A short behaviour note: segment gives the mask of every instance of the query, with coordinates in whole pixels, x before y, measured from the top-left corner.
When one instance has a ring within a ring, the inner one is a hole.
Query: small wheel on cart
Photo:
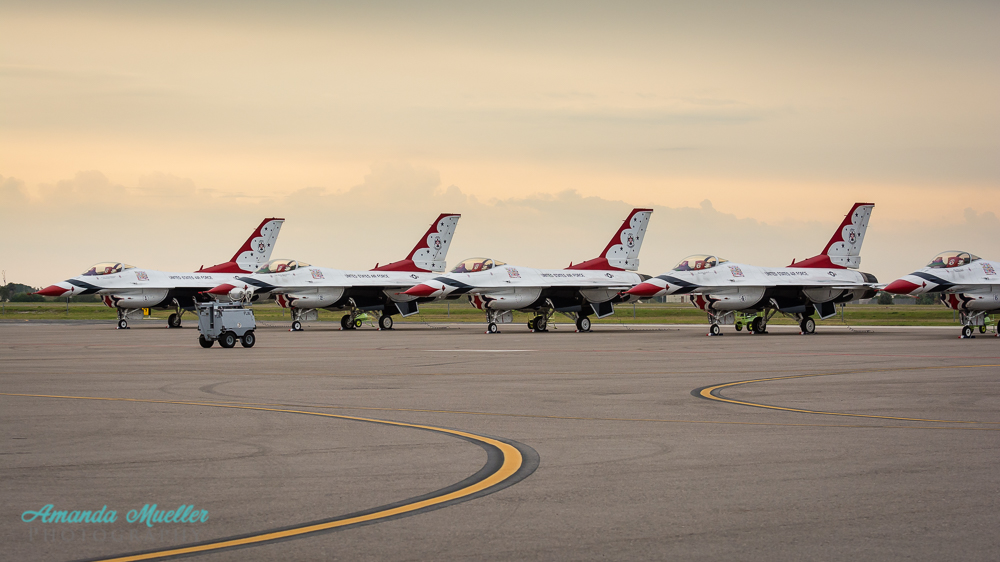
[[[128,324],[127,320],[123,319],[119,319],[117,324],[117,328],[120,329],[128,329]]]
[[[302,324],[300,321],[296,320],[292,322],[292,326],[291,327],[292,331],[302,331]]]
[[[179,316],[175,313],[171,313],[168,318],[168,328],[177,328],[181,327],[181,322]]]
[[[246,332],[242,338],[240,338],[241,345],[245,348],[250,348],[254,346],[255,342],[255,335],[252,330]]]
[[[713,336],[717,336],[721,334],[721,327],[717,324],[712,324],[710,327],[710,334]]]
[[[203,336],[199,336],[199,344],[204,348],[210,348],[214,345],[214,340],[212,340],[208,339]]]
[[[235,346],[237,338],[235,334],[227,331],[221,334],[218,339],[221,347],[226,348],[232,348]]]
[[[527,321],[527,326],[530,330],[534,331],[535,329],[535,324],[536,320],[537,319],[533,318]]]
[[[393,320],[391,316],[387,315],[382,315],[379,319],[378,323],[381,330],[388,330],[392,329],[393,325]]]
[[[742,323],[738,322],[736,323],[735,324],[735,329],[737,332],[741,331],[743,327]]]
[[[362,327],[363,323],[361,319],[355,319],[354,322],[353,326],[355,329],[358,328]]]
[[[987,330],[985,324],[978,327],[980,335],[981,334],[985,334]]]
[[[965,338],[969,338],[973,336],[973,328],[970,326],[964,326],[962,329],[962,337]]]
[[[489,322],[487,328],[487,332],[491,334],[494,334],[498,332],[498,327],[496,323],[494,322]]]

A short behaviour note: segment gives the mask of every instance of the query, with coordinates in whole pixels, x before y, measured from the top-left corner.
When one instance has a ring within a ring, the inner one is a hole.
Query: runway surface
[[[705,337],[706,326],[628,328],[598,325],[591,334],[574,333],[566,324],[551,333],[532,334],[523,326],[505,326],[503,334],[485,335],[481,325],[400,325],[393,331],[340,331],[323,322],[300,334],[281,326],[259,329],[255,348],[201,349],[191,326],[177,331],[138,321],[130,331],[99,323],[0,323],[0,549],[7,560],[148,559],[187,555],[206,560],[284,559],[403,560],[811,559],[994,560],[1000,557],[1000,470],[1000,339],[989,335],[961,341],[957,326],[931,329],[872,328],[870,333],[823,327],[812,337],[780,327],[762,336],[727,331],[725,337]],[[125,518],[148,503],[169,511],[186,504],[209,513],[205,522],[142,524]],[[118,510],[115,523],[44,523],[30,515],[49,503],[57,510]]]

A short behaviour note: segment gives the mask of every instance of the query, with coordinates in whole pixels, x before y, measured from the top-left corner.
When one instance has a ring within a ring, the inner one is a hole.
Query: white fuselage
[[[781,308],[836,301],[852,300],[872,291],[869,286],[874,278],[858,271],[840,268],[797,268],[793,267],[773,268],[727,262],[723,262],[709,269],[682,271],[674,271],[649,279],[645,283],[659,287],[660,291],[646,295],[651,296],[678,294],[695,294],[705,298],[691,300],[697,307],[714,311],[734,311],[755,310],[773,305],[772,300],[778,303],[777,308]]]
[[[970,263],[955,267],[945,268],[935,268],[927,267],[904,276],[887,287],[888,291],[902,294],[917,295],[928,293],[941,293],[943,303],[951,309],[966,312],[988,312],[1000,310],[1000,277],[997,272],[1000,268],[1000,262],[978,259]],[[892,290],[902,285],[906,290]]]
[[[68,297],[77,295],[94,294],[104,296],[107,304],[118,308],[129,309],[173,306],[174,298],[189,301],[197,299],[199,294],[223,283],[232,283],[238,274],[231,273],[169,272],[138,268],[129,268],[116,273],[101,275],[80,275],[56,285],[67,290],[62,296]],[[187,306],[184,302],[180,306]]]
[[[469,273],[450,273],[425,282],[427,296],[435,298],[445,298],[469,295],[473,305],[479,308],[497,310],[515,310],[540,308],[548,306],[557,310],[589,303],[603,303],[619,297],[621,292],[640,282],[642,278],[639,274],[629,271],[611,270],[540,269],[502,265],[488,270]]]
[[[410,302],[418,298],[401,293],[407,288],[438,276],[440,273],[401,271],[357,271],[305,266],[292,271],[238,276],[234,284],[237,289],[246,289],[261,297],[275,295],[283,306],[305,309],[328,308],[338,309],[352,307],[351,299],[358,308],[374,308],[387,299],[393,302]]]

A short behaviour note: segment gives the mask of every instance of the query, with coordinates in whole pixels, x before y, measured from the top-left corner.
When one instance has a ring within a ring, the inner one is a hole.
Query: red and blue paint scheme
[[[854,270],[860,267],[862,246],[874,203],[855,203],[821,253],[808,259],[780,268],[762,267],[730,262],[712,255],[694,255],[683,259],[672,271],[647,280],[631,288],[626,294],[644,298],[663,295],[688,294],[693,305],[707,312],[712,336],[721,333],[720,325],[733,323],[734,313],[758,313],[749,326],[750,333],[765,333],[768,320],[777,312],[790,316],[799,321],[802,333],[813,333],[815,329],[814,312],[822,319],[836,314],[836,304],[872,297],[877,293],[877,280],[873,275]]]
[[[217,297],[244,298],[262,298],[273,296],[279,305],[290,310],[292,317],[292,331],[300,331],[305,313],[311,310],[348,311],[341,319],[342,329],[354,329],[363,324],[359,318],[362,313],[377,316],[380,329],[391,329],[394,315],[409,316],[418,312],[418,302],[430,300],[402,294],[404,290],[426,279],[431,279],[446,268],[446,257],[461,214],[445,213],[436,219],[404,259],[366,271],[356,271],[317,267],[295,260],[273,260],[252,274],[237,276],[234,280],[213,288],[208,293]]]
[[[959,312],[962,325],[962,337],[972,337],[974,326],[984,333],[988,315],[1000,312],[1000,278],[997,274],[1000,262],[989,261],[965,251],[946,251],[935,256],[927,266],[902,277],[887,285],[884,290],[890,293],[915,296],[926,294],[937,294],[944,305]]]
[[[44,296],[65,297],[93,294],[101,296],[104,303],[118,312],[118,328],[127,328],[130,315],[143,308],[175,309],[168,319],[168,327],[180,327],[184,311],[193,310],[196,302],[210,299],[202,293],[208,289],[233,280],[237,275],[251,273],[269,261],[284,219],[267,217],[254,231],[229,261],[193,272],[170,272],[140,268],[120,262],[104,262],[95,265],[83,274],[45,288],[36,293]]]
[[[414,297],[437,299],[456,299],[465,296],[473,306],[485,312],[488,333],[497,333],[499,324],[510,319],[513,309],[537,313],[528,323],[529,329],[536,332],[547,331],[548,321],[555,312],[563,313],[575,319],[579,331],[589,331],[591,326],[590,316],[604,317],[614,313],[613,304],[629,301],[630,297],[621,293],[645,278],[634,272],[639,266],[638,254],[653,210],[636,208],[632,210],[600,255],[595,258],[564,269],[542,269],[514,266],[489,258],[472,258],[462,262],[448,273],[413,286],[404,293]]]

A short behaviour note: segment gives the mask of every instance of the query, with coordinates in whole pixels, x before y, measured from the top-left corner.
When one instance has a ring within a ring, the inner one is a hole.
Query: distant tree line
[[[940,299],[940,293],[926,293],[920,295],[915,298],[915,304],[920,305],[930,305],[937,304]],[[876,303],[880,305],[890,305],[895,304],[894,297],[892,294],[883,291],[879,293]]]

